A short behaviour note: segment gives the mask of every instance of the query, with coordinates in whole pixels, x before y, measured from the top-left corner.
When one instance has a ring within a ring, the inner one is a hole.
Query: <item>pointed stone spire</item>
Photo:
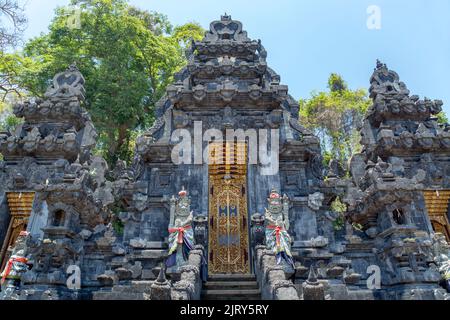
[[[317,276],[315,269],[313,265],[311,265],[308,278],[302,285],[303,293],[303,299],[306,300],[325,300],[325,296],[324,285],[318,281]]]
[[[316,273],[315,269],[313,265],[311,265],[309,272],[309,273],[307,281],[310,284],[317,284],[318,282]]]
[[[165,271],[166,271],[164,263],[162,263],[161,266],[157,280],[151,285],[150,294],[150,300],[171,300],[171,287],[169,283],[166,278],[166,274]]]
[[[221,21],[231,21],[231,16],[229,15],[225,12],[226,13],[222,16],[221,17]]]
[[[156,281],[157,282],[163,284],[161,283],[166,283],[167,280],[165,270],[166,272],[165,267],[165,266],[162,262],[158,277]]]
[[[387,65],[383,63],[382,63],[378,58],[376,62],[376,66],[375,70],[380,70],[378,69],[386,68],[387,70]]]
[[[66,70],[69,71],[73,72],[74,71],[79,71],[79,69],[77,65],[77,62],[75,61],[70,65],[68,66]]]

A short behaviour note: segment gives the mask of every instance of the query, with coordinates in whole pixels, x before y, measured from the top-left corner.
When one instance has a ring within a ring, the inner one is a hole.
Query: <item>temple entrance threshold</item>
[[[210,143],[209,154],[210,158],[209,173],[209,261],[208,271],[210,275],[243,274],[250,274],[249,243],[249,227],[247,193],[247,146],[245,142],[239,143]]]

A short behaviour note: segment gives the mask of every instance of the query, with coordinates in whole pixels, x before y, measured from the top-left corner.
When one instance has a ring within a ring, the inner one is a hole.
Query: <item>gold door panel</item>
[[[26,231],[32,209],[35,196],[34,192],[8,192],[7,194],[8,206],[10,214],[10,221],[6,236],[1,247],[0,256],[0,268],[3,270],[11,254],[17,239],[21,231]]]
[[[435,232],[441,233],[445,235],[448,242],[450,242],[450,224],[447,215],[449,208],[450,190],[442,190],[438,191],[432,190],[424,191],[424,196],[428,214],[432,225]]]
[[[228,160],[221,163],[220,159],[210,166],[209,183],[209,274],[245,274],[250,273],[247,196],[246,164],[241,162],[231,163]],[[221,158],[229,154],[230,146],[223,145],[223,152],[220,156],[212,152],[209,157]],[[242,152],[238,152],[238,145],[235,144],[230,148],[236,151],[232,157],[235,160],[243,157]]]

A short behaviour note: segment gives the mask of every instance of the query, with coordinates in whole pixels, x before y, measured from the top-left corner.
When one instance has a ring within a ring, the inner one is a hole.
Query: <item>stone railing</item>
[[[259,245],[254,248],[255,258],[255,273],[261,289],[261,295],[263,300],[300,300],[298,293],[294,284],[292,281],[287,279],[283,267],[277,265],[275,255],[263,245]]]
[[[202,288],[202,281],[201,276],[202,264],[204,257],[204,246],[198,245],[189,253],[189,259],[188,263],[184,266],[180,267],[180,280],[173,285],[171,295],[171,300],[200,300],[200,296]]]

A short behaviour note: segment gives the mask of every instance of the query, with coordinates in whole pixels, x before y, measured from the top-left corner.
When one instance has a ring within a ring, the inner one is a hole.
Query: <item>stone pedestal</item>
[[[153,300],[171,300],[171,287],[165,276],[165,272],[164,267],[161,267],[161,269],[157,280],[152,284],[151,289],[150,299]]]
[[[309,276],[305,283],[304,282],[302,286],[303,292],[303,299],[306,300],[325,300],[325,293],[323,284],[319,283],[317,279],[315,271],[313,266],[311,266]]]

